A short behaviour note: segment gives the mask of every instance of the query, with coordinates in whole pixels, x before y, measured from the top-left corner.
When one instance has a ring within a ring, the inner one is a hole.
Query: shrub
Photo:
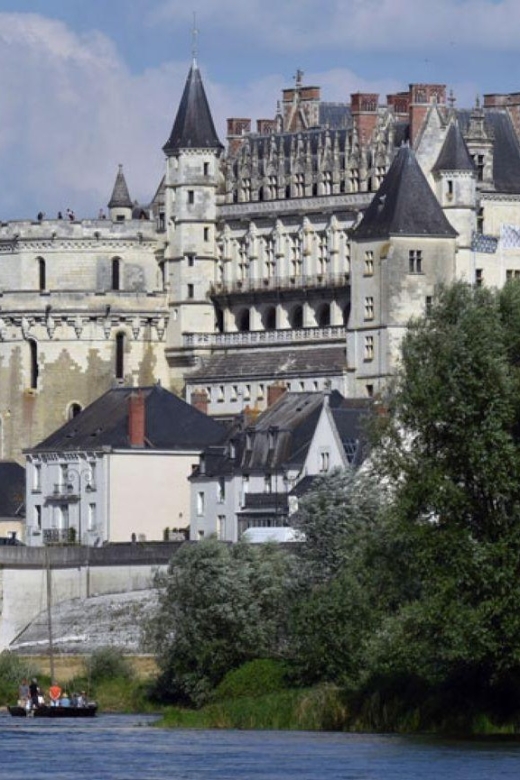
[[[18,695],[18,687],[23,678],[29,679],[36,676],[39,676],[40,672],[35,665],[23,657],[14,654],[8,651],[4,651],[0,653],[0,702],[5,703],[17,701]]]
[[[85,672],[89,679],[93,682],[110,679],[119,678],[130,679],[133,674],[131,666],[120,649],[113,647],[105,647],[94,651],[90,657],[85,662]]]
[[[246,697],[256,697],[271,693],[275,693],[288,687],[286,682],[287,666],[284,662],[272,659],[256,659],[244,664],[240,667],[227,673],[222,681],[215,690],[211,698],[216,701]]]

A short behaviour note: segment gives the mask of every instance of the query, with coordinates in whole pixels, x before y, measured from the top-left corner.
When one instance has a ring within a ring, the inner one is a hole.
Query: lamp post
[[[89,493],[92,489],[91,484],[93,475],[91,468],[77,469],[73,467],[67,467],[67,478],[68,482],[72,487],[72,476],[76,476],[78,483],[78,492],[79,496],[78,507],[78,536],[79,544],[82,545],[82,500],[83,496],[82,491],[82,486],[86,480],[85,491]]]

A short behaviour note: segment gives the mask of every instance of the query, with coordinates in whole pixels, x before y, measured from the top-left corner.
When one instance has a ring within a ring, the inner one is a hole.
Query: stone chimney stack
[[[145,430],[146,426],[145,417],[145,398],[140,390],[136,393],[132,392],[128,400],[128,429],[129,443],[131,447],[140,448],[144,447],[145,441]]]
[[[271,407],[275,402],[284,395],[287,389],[285,385],[278,384],[274,384],[267,387],[267,407]]]

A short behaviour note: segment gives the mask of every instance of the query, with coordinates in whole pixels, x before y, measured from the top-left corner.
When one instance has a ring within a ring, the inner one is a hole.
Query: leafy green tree
[[[160,683],[164,697],[192,705],[201,705],[227,672],[252,659],[264,657],[283,657],[287,647],[286,622],[294,579],[295,560],[276,545],[226,545],[211,539],[182,547],[171,562],[168,572],[159,583],[159,607],[147,630],[149,644],[155,649],[162,673]]]
[[[387,614],[368,645],[367,658],[374,673],[417,675],[431,684],[460,692],[459,703],[480,697],[489,704],[506,679],[520,679],[520,614],[516,606],[520,601],[520,449],[519,445],[520,401],[520,287],[515,283],[498,292],[458,284],[442,291],[430,316],[413,322],[403,342],[401,369],[388,404],[389,413],[380,432],[380,444],[375,457],[377,469],[393,488],[388,540],[394,551],[394,567],[402,574],[398,603]]]

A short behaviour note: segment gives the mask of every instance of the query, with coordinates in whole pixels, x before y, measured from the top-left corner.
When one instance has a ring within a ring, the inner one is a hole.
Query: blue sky
[[[41,208],[50,217],[70,206],[78,216],[93,216],[108,201],[119,162],[123,164],[132,197],[145,202],[152,197],[164,169],[161,148],[169,134],[191,59],[193,12],[197,17],[199,62],[221,140],[228,116],[273,117],[281,89],[292,84],[297,67],[305,72],[304,82],[322,86],[322,96],[329,100],[348,100],[351,92],[362,90],[381,93],[405,89],[411,82],[443,82],[453,89],[459,106],[470,107],[479,93],[520,91],[520,2],[516,0],[257,0],[196,0],[192,5],[183,0],[0,0],[0,181],[0,220],[34,217]]]

